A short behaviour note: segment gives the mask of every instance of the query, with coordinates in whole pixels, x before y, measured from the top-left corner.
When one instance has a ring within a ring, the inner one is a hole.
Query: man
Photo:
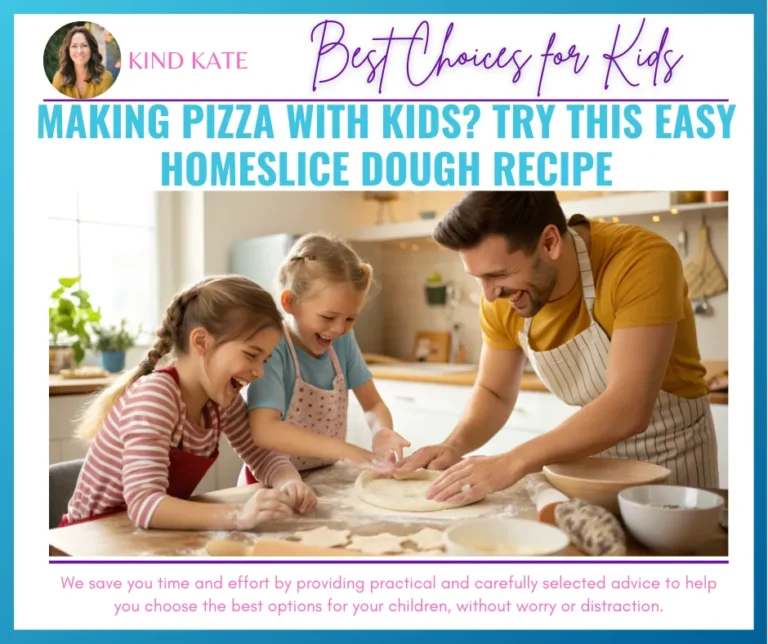
[[[442,246],[459,252],[467,273],[478,279],[484,291],[479,314],[484,341],[474,391],[457,427],[442,444],[422,448],[399,464],[401,474],[422,467],[444,471],[427,495],[438,501],[470,501],[511,486],[528,473],[539,471],[544,465],[596,455],[653,462],[671,469],[670,483],[706,487],[718,486],[717,450],[704,367],[700,361],[693,314],[678,252],[662,238],[640,226],[602,223],[578,215],[567,221],[554,192],[469,192],[436,227],[433,238]],[[550,393],[580,409],[559,426],[501,455],[460,459],[483,446],[501,429],[514,409],[526,357]]]

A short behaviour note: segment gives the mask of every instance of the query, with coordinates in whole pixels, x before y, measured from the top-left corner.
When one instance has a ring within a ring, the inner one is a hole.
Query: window
[[[158,234],[156,196],[153,192],[137,190],[126,194],[88,190],[76,193],[71,199],[68,210],[65,206],[49,216],[49,232],[50,248],[48,264],[50,291],[55,290],[59,277],[74,277],[80,274],[82,288],[90,294],[93,307],[101,308],[103,324],[117,324],[125,317],[131,330],[142,327],[141,345],[148,343],[155,333],[159,320]]]

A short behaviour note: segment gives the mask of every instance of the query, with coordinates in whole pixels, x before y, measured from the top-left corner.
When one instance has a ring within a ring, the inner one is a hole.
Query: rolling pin
[[[543,473],[530,475],[527,485],[530,497],[537,509],[538,521],[556,526],[568,536],[573,546],[589,556],[621,556],[626,554],[626,536],[622,527],[616,517],[604,508],[587,503],[579,499],[570,499],[551,486]]]
[[[307,546],[300,543],[270,539],[262,539],[252,543],[227,539],[210,540],[206,545],[206,551],[210,556],[219,557],[247,557],[270,556],[322,556],[345,557],[363,556],[362,553],[341,548],[331,548],[311,546]]]

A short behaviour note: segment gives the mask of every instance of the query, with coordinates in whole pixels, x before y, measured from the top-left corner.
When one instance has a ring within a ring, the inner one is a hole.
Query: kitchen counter
[[[369,366],[374,378],[450,385],[473,386],[477,376],[477,371],[473,370],[459,373],[422,373],[405,369],[398,371],[395,363],[386,364],[386,369],[377,369],[377,363],[370,363]],[[85,379],[65,379],[56,375],[49,375],[49,396],[88,394],[94,393],[112,384],[118,376],[111,376],[103,378]],[[544,392],[548,391],[536,374],[527,372],[522,375],[521,390]],[[727,370],[727,362],[719,361],[704,362],[707,372],[707,379]],[[728,392],[712,392],[709,400],[714,404],[728,404]]]
[[[117,379],[118,375],[98,378],[67,379],[57,375],[49,375],[49,396],[74,395],[92,394],[110,385]]]
[[[473,386],[477,376],[477,370],[454,373],[419,372],[407,368],[407,363],[403,363],[402,371],[397,370],[397,363],[388,363],[384,368],[374,363],[368,365],[371,372],[376,379],[384,379],[450,385]],[[548,390],[535,373],[526,371],[521,378],[521,390],[547,392]],[[721,361],[709,361],[704,363],[707,370],[707,380],[727,370],[727,362]],[[714,404],[728,404],[728,392],[711,392],[710,401]]]
[[[80,559],[96,557],[206,557],[205,544],[212,539],[261,540],[265,543],[289,539],[295,531],[324,527],[352,530],[353,534],[370,535],[386,532],[401,535],[412,534],[426,527],[444,529],[459,520],[486,516],[536,518],[536,510],[522,482],[504,491],[493,494],[480,503],[468,507],[429,513],[403,513],[374,508],[357,499],[351,489],[359,471],[343,465],[339,464],[311,472],[306,478],[318,495],[318,505],[312,515],[269,524],[259,533],[144,530],[134,528],[124,511],[95,521],[49,531],[49,556],[71,556]],[[218,503],[241,503],[253,493],[255,486],[225,489],[197,497],[198,501]],[[727,533],[721,529],[696,555],[724,556],[728,551]],[[651,556],[647,551],[632,544],[628,556]],[[581,556],[579,551],[571,547],[566,555]],[[282,551],[273,556],[291,556]],[[726,499],[728,492],[721,492]]]

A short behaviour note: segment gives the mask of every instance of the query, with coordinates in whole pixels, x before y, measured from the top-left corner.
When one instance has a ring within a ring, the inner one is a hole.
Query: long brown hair
[[[90,58],[86,65],[88,76],[86,80],[94,84],[99,84],[106,69],[103,63],[103,58],[99,50],[97,41],[91,32],[85,26],[75,26],[68,31],[59,50],[59,66],[58,71],[61,77],[63,87],[74,87],[76,80],[75,65],[69,53],[69,49],[73,38],[76,34],[81,34],[85,37],[91,52]]]
[[[101,393],[85,411],[76,430],[76,436],[85,439],[91,439],[97,434],[109,412],[126,390],[140,378],[152,372],[161,360],[168,354],[184,355],[189,351],[188,343],[191,330],[200,327],[205,328],[219,345],[237,339],[246,340],[266,328],[282,330],[282,318],[271,295],[256,283],[244,277],[233,275],[210,277],[176,295],[166,311],[163,323],[157,333],[157,339],[144,360],[134,369],[128,372],[113,385]]]
[[[293,246],[278,272],[278,282],[281,289],[290,291],[298,300],[305,297],[318,280],[333,284],[350,284],[356,291],[368,294],[373,283],[373,269],[345,242],[340,238],[320,233],[304,235]]]

